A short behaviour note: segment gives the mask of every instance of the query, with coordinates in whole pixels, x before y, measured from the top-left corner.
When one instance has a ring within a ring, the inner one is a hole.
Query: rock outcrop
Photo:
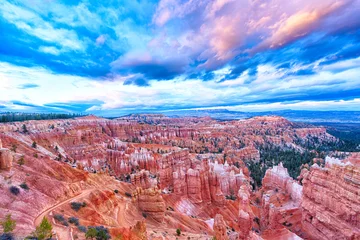
[[[12,166],[13,156],[13,155],[9,149],[4,149],[0,148],[0,170],[10,170]]]
[[[221,214],[217,214],[214,219],[214,225],[213,227],[215,235],[216,240],[228,240],[229,238],[228,239],[226,224],[224,220],[222,215]]]
[[[146,189],[138,188],[132,193],[133,197],[133,201],[137,203],[139,208],[145,215],[146,216],[160,223],[162,223],[164,219],[165,213],[165,204],[163,198],[162,198],[160,190],[156,188],[152,188]]]
[[[302,207],[303,211],[302,217],[303,227],[306,232],[311,238],[323,240],[328,239],[360,239],[360,167],[351,164],[345,165],[332,164],[323,169],[316,166],[311,167],[310,171],[303,172],[303,196]]]
[[[298,234],[302,234],[302,225],[301,221],[302,211],[301,207],[302,193],[302,186],[296,181],[289,176],[287,169],[283,167],[282,162],[277,166],[275,166],[267,170],[262,182],[263,184],[263,194],[262,196],[260,224],[262,230],[269,229],[281,229],[285,226],[292,231]]]

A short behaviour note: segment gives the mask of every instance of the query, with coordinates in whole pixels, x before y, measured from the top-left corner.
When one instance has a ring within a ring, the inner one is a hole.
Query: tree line
[[[11,112],[7,112],[5,113],[0,113],[0,123],[15,122],[19,122],[31,120],[41,120],[62,119],[69,119],[78,117],[87,116],[86,115],[78,113],[69,114],[67,113],[31,113]]]

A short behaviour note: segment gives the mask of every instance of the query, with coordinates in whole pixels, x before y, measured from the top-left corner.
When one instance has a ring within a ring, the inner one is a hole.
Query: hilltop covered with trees
[[[0,123],[23,121],[34,120],[41,120],[62,119],[68,119],[85,116],[84,114],[78,114],[72,113],[74,114],[66,113],[31,113],[11,112],[8,112],[4,113],[0,113]]]

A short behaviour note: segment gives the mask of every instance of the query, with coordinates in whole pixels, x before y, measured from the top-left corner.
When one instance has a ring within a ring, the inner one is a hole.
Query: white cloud
[[[8,102],[15,100],[40,105],[52,103],[66,103],[97,100],[105,103],[99,106],[94,106],[89,110],[99,110],[103,111],[115,109],[142,110],[153,108],[187,108],[191,106],[223,106],[240,104],[234,109],[248,111],[275,109],[346,109],[350,110],[358,109],[360,99],[341,101],[315,101],[307,100],[295,102],[286,102],[287,97],[302,96],[309,94],[307,98],[311,99],[311,92],[331,94],[337,92],[360,88],[358,78],[360,71],[360,66],[347,70],[334,73],[326,70],[310,76],[287,76],[285,72],[279,72],[271,65],[259,65],[257,77],[252,83],[244,83],[249,76],[246,71],[238,79],[221,82],[217,82],[217,78],[229,72],[227,68],[217,71],[215,80],[205,82],[197,79],[186,80],[181,77],[166,81],[158,81],[152,80],[149,87],[141,87],[134,85],[122,85],[127,80],[135,75],[116,76],[111,79],[101,80],[62,74],[55,74],[43,68],[34,68],[20,67],[5,63],[0,63],[0,72],[1,82],[0,89],[5,89],[0,96],[0,102]],[[239,105],[245,103],[282,97],[282,102],[271,103],[267,104],[263,103]],[[27,82],[41,86],[25,91],[21,90],[16,87]],[[328,68],[332,69],[331,64]]]
[[[3,16],[8,22],[13,24],[19,29],[24,31],[30,35],[32,35],[47,42],[56,44],[66,49],[83,51],[86,47],[86,44],[78,38],[77,34],[75,31],[62,28],[56,28],[37,14],[29,10],[17,6],[7,2],[0,2],[0,10]]]
[[[96,44],[99,45],[103,45],[105,43],[106,39],[107,38],[103,35],[100,35],[96,40]]]
[[[39,51],[50,54],[55,55],[59,55],[61,51],[55,47],[47,46],[41,46],[39,49]]]

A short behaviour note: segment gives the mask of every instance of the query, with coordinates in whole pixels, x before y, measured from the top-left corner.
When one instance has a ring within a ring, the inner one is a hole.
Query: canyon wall
[[[303,196],[302,207],[303,211],[302,220],[304,230],[314,239],[360,239],[360,166],[350,165],[352,164],[344,165],[332,164],[322,168],[313,165],[310,170],[303,173]]]

